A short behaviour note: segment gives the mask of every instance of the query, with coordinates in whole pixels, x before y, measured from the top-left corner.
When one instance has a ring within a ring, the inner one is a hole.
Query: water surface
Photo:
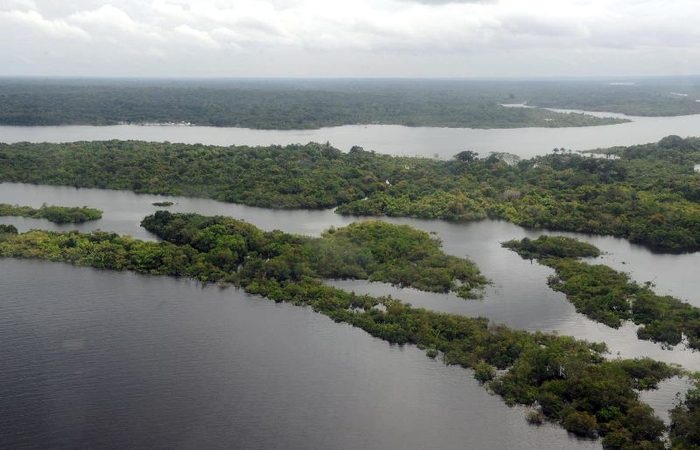
[[[623,117],[633,121],[628,123],[591,127],[487,129],[421,127],[410,127],[395,125],[351,125],[310,130],[258,130],[242,128],[226,128],[195,126],[151,126],[129,125],[107,126],[48,126],[28,127],[0,126],[0,142],[63,142],[118,139],[222,145],[265,145],[316,142],[329,142],[334,146],[345,151],[356,145],[385,154],[449,158],[462,150],[473,150],[485,155],[492,151],[513,153],[522,157],[530,157],[551,152],[553,147],[580,150],[655,142],[668,135],[675,134],[684,137],[698,135],[700,128],[700,115],[693,115],[673,117],[637,117],[611,113],[586,112],[591,115]]]
[[[475,316],[485,316],[497,322],[521,329],[554,331],[608,344],[613,352],[624,357],[650,356],[700,371],[700,354],[682,350],[668,351],[653,343],[636,339],[634,326],[629,325],[617,330],[592,321],[577,313],[563,295],[548,288],[545,281],[554,272],[550,268],[522,259],[516,254],[501,247],[500,243],[506,240],[525,237],[535,238],[548,231],[526,229],[504,221],[488,220],[461,223],[403,218],[381,218],[392,223],[406,224],[435,234],[443,241],[444,250],[453,255],[471,258],[494,284],[487,288],[482,301],[466,301],[457,297],[396,288],[375,283],[349,282],[348,287],[375,294],[390,293],[420,306]],[[89,206],[104,210],[103,219],[82,224],[56,225],[42,219],[2,217],[0,222],[13,224],[22,232],[32,228],[89,231],[98,229],[126,234],[143,239],[157,238],[138,225],[144,216],[158,210],[151,202],[167,199],[176,203],[168,210],[214,215],[220,214],[244,220],[265,230],[279,229],[288,232],[317,236],[331,226],[342,227],[356,220],[374,219],[340,216],[332,211],[274,210],[224,203],[212,200],[148,195],[119,191],[5,183],[0,185],[0,203],[13,203],[39,206],[43,203],[71,206]],[[596,261],[629,273],[636,282],[654,281],[658,293],[673,295],[700,307],[696,269],[700,264],[700,254],[659,254],[619,238],[572,233],[548,232],[573,236],[598,246],[606,254]]]
[[[12,364],[1,382],[15,387],[4,401],[23,414],[36,407],[58,416],[33,425],[39,429],[52,420],[58,422],[49,431],[72,446],[77,441],[99,446],[99,435],[120,441],[144,438],[142,429],[158,412],[165,411],[152,436],[154,446],[224,446],[238,436],[252,448],[264,448],[274,443],[289,448],[528,448],[575,448],[601,445],[569,438],[561,429],[525,429],[521,410],[509,409],[471,380],[469,372],[432,362],[416,349],[391,346],[344,325],[338,325],[307,310],[254,298],[232,289],[203,288],[190,281],[99,271],[53,263],[0,260],[0,310],[3,353]],[[360,293],[395,296],[423,308],[482,317],[520,329],[552,331],[608,344],[612,357],[651,357],[700,371],[700,354],[682,349],[666,350],[653,343],[636,339],[635,326],[627,325],[618,330],[591,321],[577,313],[563,295],[546,287],[552,269],[525,260],[499,246],[502,241],[545,233],[494,220],[460,223],[400,218],[382,218],[437,233],[449,254],[470,257],[494,284],[485,291],[483,300],[468,301],[452,296],[359,281],[335,281],[331,284]],[[142,217],[159,209],[150,203],[165,200],[176,202],[169,210],[233,216],[263,228],[317,236],[329,227],[366,219],[340,216],[331,211],[277,211],[198,199],[135,194],[131,192],[0,183],[0,203],[31,205],[51,204],[95,207],[105,211],[101,220],[77,225],[56,225],[44,220],[0,216],[0,223],[13,223],[23,232],[32,228],[86,231],[100,229],[147,239],[156,238],[138,225]],[[636,281],[654,280],[660,293],[669,293],[700,306],[697,272],[700,254],[664,255],[616,238],[560,232],[594,243],[606,253],[600,261],[630,273]],[[665,383],[660,391],[644,395],[662,416],[673,404],[675,394],[686,389],[685,383],[675,380]],[[189,436],[185,423],[193,408],[201,410],[197,432]],[[114,415],[114,429],[100,422]],[[63,412],[72,404],[79,418]],[[82,436],[72,436],[72,427],[80,428]],[[14,405],[19,397],[31,402]]]
[[[3,448],[111,448],[372,449],[481,449],[488,448],[551,449],[599,449],[599,443],[574,439],[555,426],[531,427],[524,421],[524,409],[506,407],[497,397],[491,396],[464,370],[431,360],[416,348],[392,346],[350,326],[338,324],[308,309],[279,304],[232,289],[203,288],[191,281],[80,268],[58,263],[1,259],[0,266],[0,346],[4,360],[0,373],[0,439]]]

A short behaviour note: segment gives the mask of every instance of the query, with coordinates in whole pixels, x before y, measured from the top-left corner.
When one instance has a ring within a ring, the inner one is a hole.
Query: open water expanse
[[[551,128],[479,129],[459,128],[411,127],[395,125],[351,125],[310,130],[259,130],[243,128],[228,128],[166,125],[156,126],[127,125],[107,126],[72,126],[28,127],[0,126],[0,142],[63,142],[118,139],[129,140],[162,141],[219,145],[262,145],[319,142],[328,142],[345,152],[355,145],[382,153],[400,155],[448,158],[463,150],[473,150],[485,155],[492,151],[513,153],[526,158],[549,152],[554,148],[562,147],[573,150],[583,150],[620,145],[629,145],[655,142],[668,135],[696,136],[700,127],[700,115],[693,115],[674,117],[635,117],[611,113],[586,113],[590,115],[629,118],[632,122],[614,125],[587,127]]]
[[[200,285],[194,281],[96,270],[49,262],[0,259],[0,409],[0,448],[64,448],[425,449],[600,449],[600,442],[575,439],[556,426],[531,427],[525,421],[523,408],[510,408],[478,384],[468,370],[446,366],[413,347],[392,346],[350,326],[337,324],[309,309],[279,304],[235,290]],[[199,127],[137,126],[97,127],[0,127],[0,142],[123,139],[258,145],[327,140],[344,151],[354,144],[385,153],[447,157],[467,147],[485,153],[498,150],[530,157],[556,147],[579,149],[655,141],[668,134],[691,135],[700,130],[700,115],[675,118],[634,118],[634,123],[602,127],[555,129],[478,130],[376,126],[350,126],[308,131],[269,131]],[[470,257],[493,282],[481,300],[467,300],[376,283],[336,280],[328,283],[360,293],[389,294],[421,307],[490,319],[519,329],[552,331],[608,344],[612,357],[648,356],[700,371],[700,355],[679,347],[671,350],[637,339],[633,325],[614,330],[578,315],[563,295],[549,289],[545,281],[553,270],[525,260],[499,246],[502,241],[545,233],[498,221],[459,223],[426,220],[383,218],[437,233],[449,254]],[[91,206],[105,211],[103,219],[79,225],[59,226],[43,220],[0,216],[0,223],[14,224],[21,232],[31,229],[112,231],[144,239],[155,239],[138,224],[144,216],[157,210],[150,204],[161,199],[176,202],[169,210],[228,215],[264,228],[317,236],[331,226],[339,227],[363,218],[339,216],[332,211],[277,211],[198,199],[134,194],[130,192],[0,183],[0,204]],[[637,282],[654,281],[657,292],[670,294],[700,306],[700,254],[662,255],[617,238],[569,234],[594,244],[606,253],[599,261],[630,273]],[[643,397],[663,416],[686,385],[682,380],[672,380]]]

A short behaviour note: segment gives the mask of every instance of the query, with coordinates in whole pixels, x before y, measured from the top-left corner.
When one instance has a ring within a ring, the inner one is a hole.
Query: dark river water
[[[103,271],[35,261],[0,260],[0,339],[3,356],[0,431],[3,448],[147,448],[342,449],[511,448],[526,449],[597,448],[595,443],[576,440],[554,426],[539,428],[527,426],[520,408],[509,408],[475,382],[468,371],[432,361],[416,348],[391,346],[347,325],[339,325],[308,309],[276,304],[232,289],[202,288],[194,282]]]
[[[115,126],[81,126],[25,127],[0,126],[0,142],[66,142],[86,140],[130,139],[137,140],[211,144],[216,145],[262,145],[316,142],[328,142],[345,152],[355,145],[387,154],[449,158],[462,150],[473,150],[485,155],[492,151],[513,153],[523,157],[530,157],[550,152],[554,147],[575,150],[584,150],[621,145],[629,145],[655,142],[668,135],[695,136],[700,128],[700,115],[693,115],[674,117],[635,117],[611,113],[587,113],[598,116],[611,116],[629,118],[632,122],[622,124],[590,127],[550,128],[484,129],[421,127],[409,127],[394,125],[352,125],[311,130],[258,130],[242,128],[119,125]]]
[[[526,424],[522,408],[509,408],[474,381],[469,371],[431,360],[416,348],[393,346],[301,307],[281,305],[231,289],[203,287],[192,281],[95,270],[56,263],[0,259],[0,348],[4,361],[0,369],[1,447],[101,447],[371,449],[557,449],[600,448],[600,443],[575,439],[556,426],[532,427]],[[665,350],[655,344],[637,339],[633,325],[614,330],[578,315],[562,294],[550,290],[545,283],[552,271],[500,247],[501,241],[544,233],[498,221],[459,223],[409,219],[384,219],[438,233],[448,253],[470,257],[494,283],[480,300],[466,301],[457,297],[396,288],[385,284],[337,280],[328,283],[360,293],[389,294],[421,307],[486,318],[525,330],[546,330],[608,344],[612,357],[649,356],[700,371],[700,355],[680,348]],[[59,226],[44,220],[0,217],[0,223],[13,223],[21,232],[33,228],[113,231],[145,239],[155,238],[138,225],[142,217],[157,210],[150,203],[166,199],[176,202],[169,210],[228,215],[264,228],[314,235],[331,226],[342,226],[360,218],[342,217],[331,211],[275,211],[200,199],[132,194],[128,192],[0,183],[0,204],[90,206],[105,210],[102,220],[79,225]],[[671,294],[700,306],[699,254],[660,255],[621,239],[575,234],[606,252],[602,262],[629,273],[638,282],[654,280],[658,292]],[[675,393],[686,390],[685,381],[676,379],[643,396],[663,418],[674,402]]]

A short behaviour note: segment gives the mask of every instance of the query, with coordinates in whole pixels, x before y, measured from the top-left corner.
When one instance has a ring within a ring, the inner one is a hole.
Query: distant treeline
[[[260,129],[306,129],[353,124],[388,124],[419,126],[490,128],[587,126],[619,123],[623,120],[579,114],[564,114],[540,109],[506,108],[498,104],[515,101],[515,94],[509,93],[510,86],[455,83],[451,82],[358,82],[346,81],[324,82],[277,82],[267,81],[193,82],[143,81],[121,82],[114,80],[44,80],[0,79],[0,124],[25,126],[75,124],[106,125],[125,123],[185,123],[223,127],[244,127]]]
[[[692,167],[700,161],[700,138],[686,139],[670,136],[657,143],[614,150],[618,159],[586,157],[558,149],[552,154],[521,161],[499,153],[480,160],[474,152],[464,151],[450,161],[376,154],[356,147],[346,154],[328,145],[316,144],[261,147],[223,147],[130,141],[82,142],[63,144],[0,144],[0,181],[129,190],[141,193],[195,196],[270,208],[337,208],[340,214],[374,216],[381,215],[452,220],[468,220],[488,218],[504,219],[523,226],[618,236],[666,251],[692,251],[700,249],[700,176]]]
[[[642,79],[630,84],[613,84],[601,82],[594,84],[589,82],[573,83],[559,89],[537,88],[527,89],[518,95],[518,99],[539,107],[622,113],[634,116],[674,116],[694,114],[700,114],[700,81],[699,77],[687,79],[650,81]]]
[[[356,295],[322,284],[322,278],[354,278],[379,280],[429,291],[453,290],[459,280],[477,289],[485,282],[468,260],[444,255],[437,241],[424,232],[407,227],[378,222],[356,222],[345,228],[328,230],[321,238],[309,238],[276,231],[266,233],[247,223],[224,217],[207,217],[161,211],[144,219],[141,225],[164,240],[160,242],[146,242],[110,233],[58,233],[34,230],[24,234],[0,233],[0,257],[36,258],[108,269],[132,270],[140,273],[191,277],[204,281],[226,282],[275,301],[310,307],[335,321],[355,326],[378,338],[398,345],[411,344],[425,350],[429,357],[442,356],[444,363],[474,369],[474,377],[510,404],[530,405],[540,418],[561,424],[568,431],[582,437],[602,437],[605,449],[664,449],[664,432],[670,430],[639,397],[638,390],[655,389],[660,381],[685,373],[681,369],[649,359],[605,359],[605,344],[594,344],[564,336],[515,330],[490,323],[485,319],[414,308],[395,299]],[[692,390],[687,401],[673,410],[670,432],[672,443],[698,444],[692,423],[696,409]]]

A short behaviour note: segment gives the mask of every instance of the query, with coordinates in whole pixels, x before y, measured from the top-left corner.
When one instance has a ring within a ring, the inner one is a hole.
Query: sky
[[[392,77],[424,78],[437,77],[484,78],[680,75],[700,74],[700,0],[131,0],[113,1],[91,0],[0,0],[0,76],[221,77]]]

